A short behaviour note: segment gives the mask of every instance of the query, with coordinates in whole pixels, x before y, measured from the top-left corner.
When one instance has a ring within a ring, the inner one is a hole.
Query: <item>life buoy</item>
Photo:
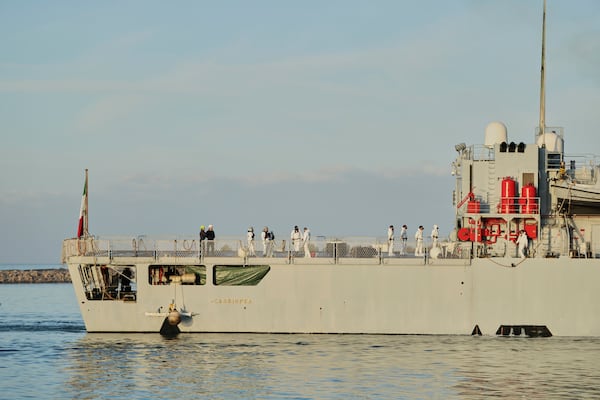
[[[469,228],[462,228],[458,230],[457,237],[458,235],[459,240],[464,241],[468,241],[470,238],[470,233]]]

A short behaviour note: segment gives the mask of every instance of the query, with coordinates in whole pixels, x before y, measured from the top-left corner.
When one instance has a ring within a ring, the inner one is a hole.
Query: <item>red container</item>
[[[500,213],[517,213],[517,207],[515,203],[516,191],[516,181],[509,177],[505,177],[501,183],[501,202]]]
[[[533,214],[537,213],[538,207],[536,197],[536,187],[532,184],[527,184],[522,188],[521,193],[521,197],[520,201],[522,213]]]
[[[535,224],[525,224],[524,229],[527,235],[530,239],[537,239],[537,225]]]
[[[467,213],[480,213],[480,201],[472,200],[467,203]]]

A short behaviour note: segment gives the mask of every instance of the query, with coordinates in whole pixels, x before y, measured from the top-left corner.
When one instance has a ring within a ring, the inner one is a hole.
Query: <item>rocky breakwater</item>
[[[65,267],[60,269],[48,269],[14,270],[0,270],[0,284],[34,283],[70,283],[71,281],[68,270]]]

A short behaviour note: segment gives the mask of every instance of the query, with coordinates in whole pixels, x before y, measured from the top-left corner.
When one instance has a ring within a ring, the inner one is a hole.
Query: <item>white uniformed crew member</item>
[[[516,241],[517,246],[518,244],[518,248],[519,256],[522,258],[526,258],[526,250],[528,246],[528,237],[525,231],[521,230],[519,235]]]
[[[431,233],[432,243],[432,248],[438,247],[439,245],[438,238],[439,240],[439,229],[438,225],[433,225],[433,228]]]
[[[265,226],[261,234],[261,237],[263,245],[263,256],[266,257],[270,257],[272,252],[271,250],[271,246],[272,246],[268,227]]]
[[[291,240],[293,247],[294,251],[299,252],[302,240],[302,235],[300,231],[299,230],[298,226],[295,226],[291,233]]]
[[[423,226],[419,226],[419,227],[415,234],[416,245],[415,250],[415,256],[424,256],[423,235],[423,230],[424,230]]]
[[[304,257],[310,258],[311,256],[309,245],[310,243],[310,230],[306,227],[304,227],[303,232],[302,240],[304,247]]]
[[[401,240],[401,244],[400,255],[405,255],[406,253],[407,239],[408,238],[407,231],[407,225],[404,224],[401,229],[400,236]]]
[[[255,249],[254,240],[255,236],[254,232],[253,227],[249,227],[247,233],[248,254],[250,256],[256,256]]]

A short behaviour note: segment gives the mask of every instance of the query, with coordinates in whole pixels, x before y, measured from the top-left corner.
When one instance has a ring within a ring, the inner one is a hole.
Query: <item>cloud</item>
[[[423,39],[418,41],[385,48],[359,49],[348,51],[277,58],[262,62],[237,62],[226,57],[220,61],[180,59],[172,64],[170,69],[161,74],[139,76],[134,79],[121,80],[107,77],[95,79],[61,78],[0,80],[0,92],[49,92],[126,93],[199,94],[207,95],[228,96],[254,92],[267,86],[272,89],[286,87],[305,88],[312,91],[316,89],[348,94],[362,93],[365,87],[376,85],[377,92],[387,87],[384,80],[373,74],[385,71],[385,79],[395,75],[413,75],[428,69],[437,68],[452,51],[433,51],[439,44],[432,40]],[[97,50],[103,55],[94,56],[104,60],[112,50]],[[116,47],[126,46],[141,40],[135,37]],[[74,68],[73,64],[64,64],[62,68],[65,72]],[[139,33],[140,37],[144,38],[148,35]]]
[[[367,180],[380,179],[390,180],[418,176],[425,178],[430,177],[446,177],[450,176],[449,168],[432,165],[426,165],[422,167],[392,168],[370,170],[344,165],[335,165],[303,172],[277,171],[250,174],[220,175],[212,171],[181,171],[177,173],[144,173],[126,174],[117,181],[114,189],[131,188],[138,190],[160,191],[172,189],[180,190],[190,186],[209,185],[221,182],[226,182],[243,187],[260,187],[293,184],[320,184],[349,182],[358,179],[363,179]]]
[[[74,128],[78,131],[92,131],[108,124],[129,116],[133,113],[142,109],[152,101],[146,96],[130,93],[126,94],[111,95],[103,97],[84,109],[77,117],[74,124]]]

